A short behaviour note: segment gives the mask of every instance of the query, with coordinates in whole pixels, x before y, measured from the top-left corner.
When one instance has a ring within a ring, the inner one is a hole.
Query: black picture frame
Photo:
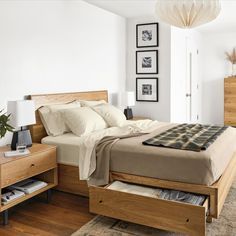
[[[136,78],[136,101],[143,102],[158,102],[159,100],[159,94],[158,90],[159,88],[158,81],[158,77],[152,78],[148,77],[144,77],[142,78]],[[139,93],[144,91],[142,90],[144,89],[148,90],[145,92],[148,94],[141,94]],[[146,85],[146,88],[143,88],[143,86],[140,89],[140,85],[141,85]],[[145,83],[150,83],[148,84],[143,84]],[[143,83],[140,82],[144,81],[143,82]]]
[[[140,51],[136,51],[136,74],[157,74],[159,73],[158,62],[158,50],[138,50]],[[152,64],[153,67],[152,68],[148,68],[140,67],[141,59],[138,57],[142,57],[142,53],[144,57],[144,55],[146,55],[145,59],[146,58],[150,57],[152,54],[155,58],[155,61],[157,61]],[[149,56],[147,55],[150,54]]]
[[[139,48],[157,47],[159,47],[159,24],[155,22],[153,23],[137,24],[136,27],[136,47]],[[141,33],[140,32],[143,28],[144,30],[146,26],[147,30],[148,33],[148,27],[150,32],[151,31],[150,28],[151,27],[157,32],[153,32],[152,36],[155,35],[155,40],[154,38],[153,42],[148,43],[143,41],[140,37]],[[143,42],[143,44],[140,43]]]

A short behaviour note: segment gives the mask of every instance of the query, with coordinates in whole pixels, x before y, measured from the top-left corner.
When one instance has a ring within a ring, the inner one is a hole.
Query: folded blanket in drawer
[[[155,146],[172,148],[185,150],[196,151],[198,152],[202,150],[206,150],[217,138],[221,133],[225,131],[228,127],[224,126],[204,125],[198,124],[180,124],[157,135],[143,142],[144,145],[148,145]]]
[[[162,199],[187,203],[194,205],[202,205],[206,197],[202,195],[199,195],[185,192],[176,190],[165,189],[149,187],[131,184],[125,183],[119,181],[115,181],[107,188],[109,189],[124,192],[130,193],[143,196]]]

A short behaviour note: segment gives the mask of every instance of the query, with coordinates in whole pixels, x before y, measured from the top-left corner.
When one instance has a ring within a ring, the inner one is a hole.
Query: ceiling
[[[142,17],[147,16],[154,15],[154,11],[155,5],[156,0],[85,0],[85,1],[97,6],[114,13],[127,18]],[[222,9],[220,14],[216,20],[205,25],[198,27],[198,30],[202,32],[232,32],[232,31],[236,32],[236,0],[221,0]]]
[[[85,0],[85,1],[102,8],[127,18],[131,18],[145,16],[154,14],[155,2],[157,1],[153,0]]]

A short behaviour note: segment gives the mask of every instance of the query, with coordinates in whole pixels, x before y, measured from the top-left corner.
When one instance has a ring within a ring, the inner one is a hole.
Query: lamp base
[[[124,109],[124,113],[127,119],[128,120],[133,118],[132,109],[130,108],[126,108],[128,109]]]
[[[13,134],[13,136],[11,144],[11,148],[12,150],[16,150],[17,146],[17,144],[19,145],[23,145],[27,147],[31,147],[32,146],[32,142],[31,135],[29,130],[22,130],[18,131],[15,131]]]

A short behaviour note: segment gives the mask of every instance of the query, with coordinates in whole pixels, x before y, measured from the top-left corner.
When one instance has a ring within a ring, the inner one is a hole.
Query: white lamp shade
[[[123,106],[125,106],[130,107],[135,105],[135,96],[133,91],[129,91],[122,93],[122,95],[121,102]]]
[[[10,114],[11,114],[10,119],[10,124],[15,128],[29,125],[34,124],[36,123],[35,116],[35,106],[34,101],[30,100],[22,100],[18,101],[8,101],[7,108],[7,113]]]
[[[171,25],[182,28],[193,28],[198,26],[209,22],[215,19],[219,15],[221,8],[220,0],[157,0],[156,7],[156,14],[158,19]]]

